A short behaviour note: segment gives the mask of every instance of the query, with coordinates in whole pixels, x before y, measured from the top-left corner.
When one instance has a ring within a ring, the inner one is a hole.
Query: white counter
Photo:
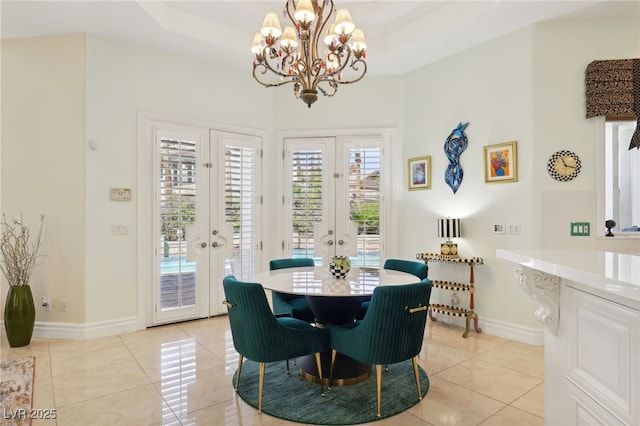
[[[640,255],[635,255],[602,251],[552,250],[496,250],[497,257],[522,266],[569,280],[575,283],[574,287],[579,289],[640,311]]]
[[[515,275],[523,291],[542,306],[534,314],[545,326],[545,424],[552,426],[563,425],[640,425],[640,255],[635,255],[603,251],[521,250],[497,250],[497,257],[514,264]]]

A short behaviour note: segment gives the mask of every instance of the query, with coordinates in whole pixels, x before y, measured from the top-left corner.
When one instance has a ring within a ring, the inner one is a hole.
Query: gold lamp
[[[348,9],[335,10],[333,0],[287,0],[283,15],[289,18],[293,26],[288,26],[282,31],[277,14],[272,12],[266,14],[261,30],[254,37],[251,50],[255,56],[253,64],[253,77],[260,84],[266,87],[272,87],[293,84],[295,96],[303,101],[309,108],[318,99],[318,91],[328,97],[335,95],[339,85],[355,83],[363,78],[367,70],[365,59],[367,46],[363,31],[355,26]],[[334,23],[328,23],[333,17]]]
[[[461,235],[460,219],[454,219],[448,218],[446,219],[438,219],[438,237],[442,237],[447,238],[445,242],[441,244],[441,256],[451,258],[458,258],[458,246],[452,242],[451,238],[459,238]]]

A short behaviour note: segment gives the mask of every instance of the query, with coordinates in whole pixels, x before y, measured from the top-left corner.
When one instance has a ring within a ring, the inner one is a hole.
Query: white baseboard
[[[479,325],[482,331],[482,332],[511,340],[533,345],[544,345],[544,327],[536,328],[526,327],[519,325],[491,319],[482,319]]]
[[[478,325],[481,330],[481,332],[531,345],[544,345],[544,327],[536,328],[528,327],[493,319],[480,317]],[[463,328],[465,327],[465,318],[457,317],[451,317],[443,315],[436,315],[438,321],[445,321],[450,324]],[[471,320],[470,329],[470,335],[476,333],[474,329],[473,320]]]
[[[117,320],[84,324],[72,323],[36,321],[33,338],[41,338],[83,340],[127,333],[142,329],[136,316]],[[544,327],[533,328],[491,319],[481,318],[479,324],[482,332],[511,340],[533,345],[544,345]],[[453,321],[458,325],[464,327],[464,319],[456,318],[463,321]],[[475,333],[472,320],[470,333]],[[4,324],[2,324],[2,332],[4,335]]]
[[[34,329],[33,337],[38,338],[69,339],[76,340],[82,340],[109,336],[132,332],[140,329],[138,323],[137,317],[131,317],[115,320],[82,324],[77,323],[57,322],[36,321]]]

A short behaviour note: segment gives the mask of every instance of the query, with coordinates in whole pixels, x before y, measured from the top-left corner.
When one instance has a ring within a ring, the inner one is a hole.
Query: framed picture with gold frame
[[[517,141],[511,141],[503,143],[486,146],[484,148],[484,161],[485,183],[494,183],[517,182]]]
[[[431,189],[431,156],[424,156],[408,159],[408,186],[409,190]]]

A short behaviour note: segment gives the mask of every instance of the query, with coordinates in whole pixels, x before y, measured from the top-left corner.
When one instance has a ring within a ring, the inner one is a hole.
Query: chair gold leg
[[[337,352],[336,350],[332,350],[331,362],[330,371],[328,388],[331,389],[332,387],[333,374],[334,370],[334,366],[337,354]]]
[[[381,416],[381,393],[382,371],[382,365],[378,364],[376,366],[376,376],[377,380],[376,384],[377,392],[377,417],[380,418]]]
[[[413,357],[412,359],[414,372],[417,388],[418,395],[418,399],[421,400],[422,398],[421,387],[419,375],[418,362],[417,357]]]
[[[243,359],[243,355],[239,355],[237,371],[236,376],[235,391],[237,392],[238,390],[239,382],[241,371]]]
[[[318,351],[316,354],[315,352],[315,356],[318,372],[320,381],[321,395],[321,396],[325,397],[325,394],[323,386],[323,381],[322,366],[320,354]]]
[[[286,370],[287,374],[290,374],[289,359],[287,359],[286,362]]]
[[[259,378],[259,397],[258,406],[259,404],[258,410],[260,414],[262,411],[262,401],[263,393],[264,381],[265,369],[266,363],[261,361],[260,365]]]

